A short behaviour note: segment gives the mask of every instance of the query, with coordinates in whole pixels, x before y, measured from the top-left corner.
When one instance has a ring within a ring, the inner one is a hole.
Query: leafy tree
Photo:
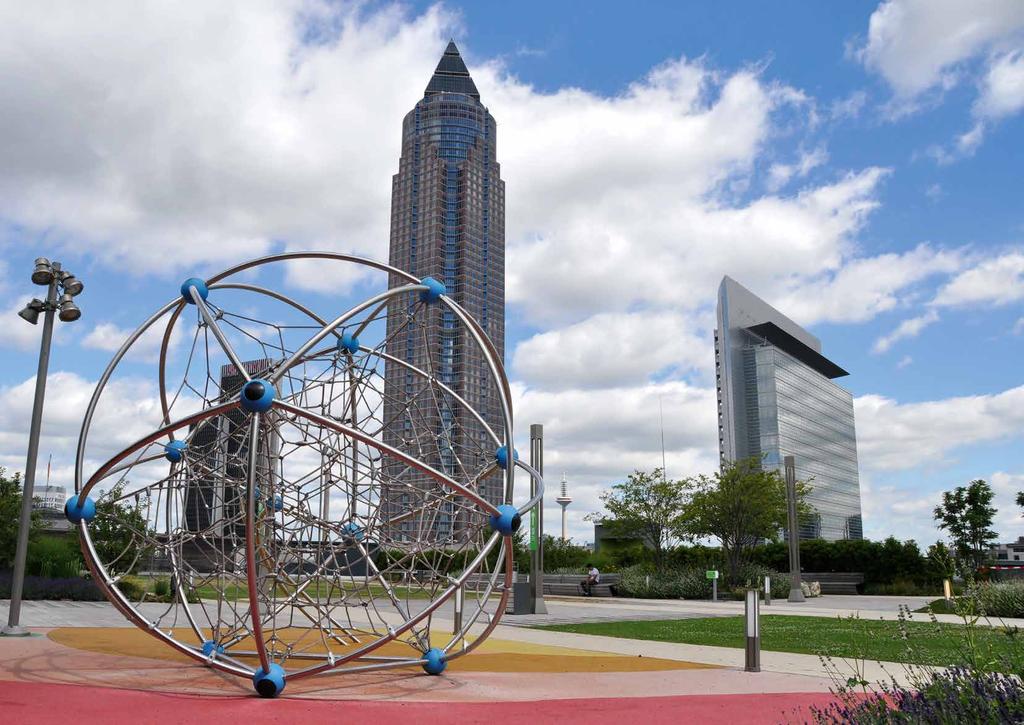
[[[119,481],[107,495],[100,494],[97,501],[97,515],[89,525],[89,532],[101,560],[112,575],[133,573],[138,570],[139,564],[151,555],[152,547],[145,544],[145,535],[147,531],[147,518],[145,513],[150,501],[145,493],[136,498],[129,495],[124,500],[125,481]]]
[[[22,499],[22,481],[18,472],[9,477],[6,469],[0,466],[0,569],[12,569],[16,551],[18,531],[20,522]],[[30,540],[34,539],[41,526],[41,518],[39,512],[33,511],[31,521]]]
[[[1018,506],[1024,510],[1024,491],[1022,491],[1017,493],[1016,502]]]
[[[787,504],[786,483],[777,470],[763,470],[757,457],[724,464],[722,469],[711,476],[702,475],[690,481],[693,492],[685,511],[681,528],[688,535],[695,538],[714,537],[720,542],[728,569],[729,583],[736,586],[741,566],[749,561],[752,549],[763,540],[776,540],[787,523]],[[810,488],[805,483],[797,482],[798,512],[805,517],[809,510],[802,500]]]
[[[998,535],[991,527],[996,510],[991,504],[994,494],[990,486],[984,480],[978,479],[970,482],[966,487],[961,486],[943,493],[941,504],[934,509],[934,518],[938,523],[939,528],[948,531],[955,550],[962,562],[968,563],[974,568],[981,566],[986,560],[988,543],[996,539]]]
[[[600,522],[612,536],[638,538],[652,548],[655,568],[661,570],[665,567],[667,550],[679,536],[687,497],[688,482],[684,481],[671,481],[666,479],[662,470],[658,468],[650,472],[634,471],[625,482],[617,484],[599,496],[607,513],[596,512],[588,515],[587,520]]]
[[[939,580],[952,579],[956,570],[956,563],[955,556],[943,542],[939,541],[929,547],[927,555],[929,568],[934,577]]]

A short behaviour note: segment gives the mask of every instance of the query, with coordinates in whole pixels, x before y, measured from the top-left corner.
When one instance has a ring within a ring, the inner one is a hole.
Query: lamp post
[[[796,489],[795,460],[794,456],[785,456],[784,461],[787,494],[789,549],[791,587],[788,602],[804,602],[805,598],[802,591],[799,539],[798,525],[799,527]]]
[[[2,630],[3,636],[26,636],[31,633],[19,624],[33,499],[35,473],[45,390],[55,313],[62,322],[73,322],[81,317],[81,312],[73,298],[83,291],[84,284],[72,274],[62,269],[60,262],[51,262],[45,258],[37,258],[31,277],[32,282],[48,288],[45,300],[33,299],[17,314],[29,323],[36,325],[41,312],[44,316],[44,320],[35,387],[35,393],[31,420],[17,544],[14,565],[8,623]]]

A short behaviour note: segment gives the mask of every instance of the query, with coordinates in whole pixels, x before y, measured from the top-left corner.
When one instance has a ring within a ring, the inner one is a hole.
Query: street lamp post
[[[30,632],[20,625],[20,617],[33,498],[35,473],[50,351],[55,312],[61,321],[71,322],[80,318],[81,312],[73,298],[82,292],[84,284],[72,274],[62,269],[60,263],[38,257],[31,278],[34,283],[48,287],[46,300],[32,299],[18,315],[33,325],[37,324],[40,313],[45,314],[35,387],[35,393],[31,420],[17,544],[14,565],[8,623],[2,630],[3,636],[28,636]]]

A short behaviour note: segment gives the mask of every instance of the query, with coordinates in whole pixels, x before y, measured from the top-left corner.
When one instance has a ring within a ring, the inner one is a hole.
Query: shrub
[[[123,576],[117,583],[117,587],[126,598],[134,602],[141,601],[147,591],[147,587],[144,581],[135,577],[127,576]]]
[[[678,584],[679,596],[686,599],[707,599],[711,597],[712,591],[712,581],[706,578],[706,570],[694,569],[690,569],[679,573],[678,579]]]
[[[162,598],[170,596],[171,590],[170,581],[165,578],[155,579],[153,592],[156,596]]]
[[[1015,581],[999,583],[987,583],[976,586],[974,593],[977,598],[980,611],[987,616],[1020,618],[1024,616],[1024,581]]]
[[[864,583],[864,594],[875,595],[906,596],[934,596],[941,595],[942,591],[941,583],[929,583],[923,584],[910,580],[901,578],[889,583]]]
[[[791,580],[789,575],[755,564],[748,564],[740,569],[740,580],[747,587],[755,587],[763,592],[765,575],[770,577],[771,593],[773,598],[783,598],[789,595]]]
[[[24,579],[23,596],[25,600],[62,600],[85,601],[104,601],[105,598],[98,588],[92,581],[78,577],[66,578],[47,578],[29,575]],[[0,599],[9,599],[11,595],[11,584],[12,576],[11,572],[0,572]]]
[[[77,577],[84,566],[84,562],[76,540],[67,538],[39,537],[30,542],[26,560],[26,574],[47,578],[72,578]]]

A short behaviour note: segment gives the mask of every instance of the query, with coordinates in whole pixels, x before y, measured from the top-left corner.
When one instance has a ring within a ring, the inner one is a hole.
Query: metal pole
[[[464,587],[461,583],[454,592],[453,603],[454,610],[453,619],[453,634],[457,634],[461,631],[463,620]]]
[[[8,623],[2,632],[4,636],[27,636],[31,633],[20,625],[20,617],[34,490],[34,483],[49,358],[56,305],[56,293],[60,267],[53,263],[54,275],[48,290],[35,388],[35,394],[29,434],[29,441],[22,498],[22,503],[12,582],[12,587]]]
[[[756,588],[751,588],[746,591],[745,604],[745,621],[746,637],[745,660],[745,672],[760,672],[759,604],[759,595]]]
[[[765,605],[770,607],[771,603],[771,583],[770,576],[766,575],[764,579],[764,597]]]
[[[531,614],[548,614],[543,597],[543,499],[531,511],[531,555],[530,588]],[[533,423],[530,427],[530,465],[543,477],[543,425]],[[531,476],[530,491],[530,498],[535,497],[537,481]]]
[[[800,555],[796,493],[795,457],[786,455],[784,459],[788,512],[788,529],[791,587],[788,602],[804,602],[805,598],[802,591],[800,567]]]

